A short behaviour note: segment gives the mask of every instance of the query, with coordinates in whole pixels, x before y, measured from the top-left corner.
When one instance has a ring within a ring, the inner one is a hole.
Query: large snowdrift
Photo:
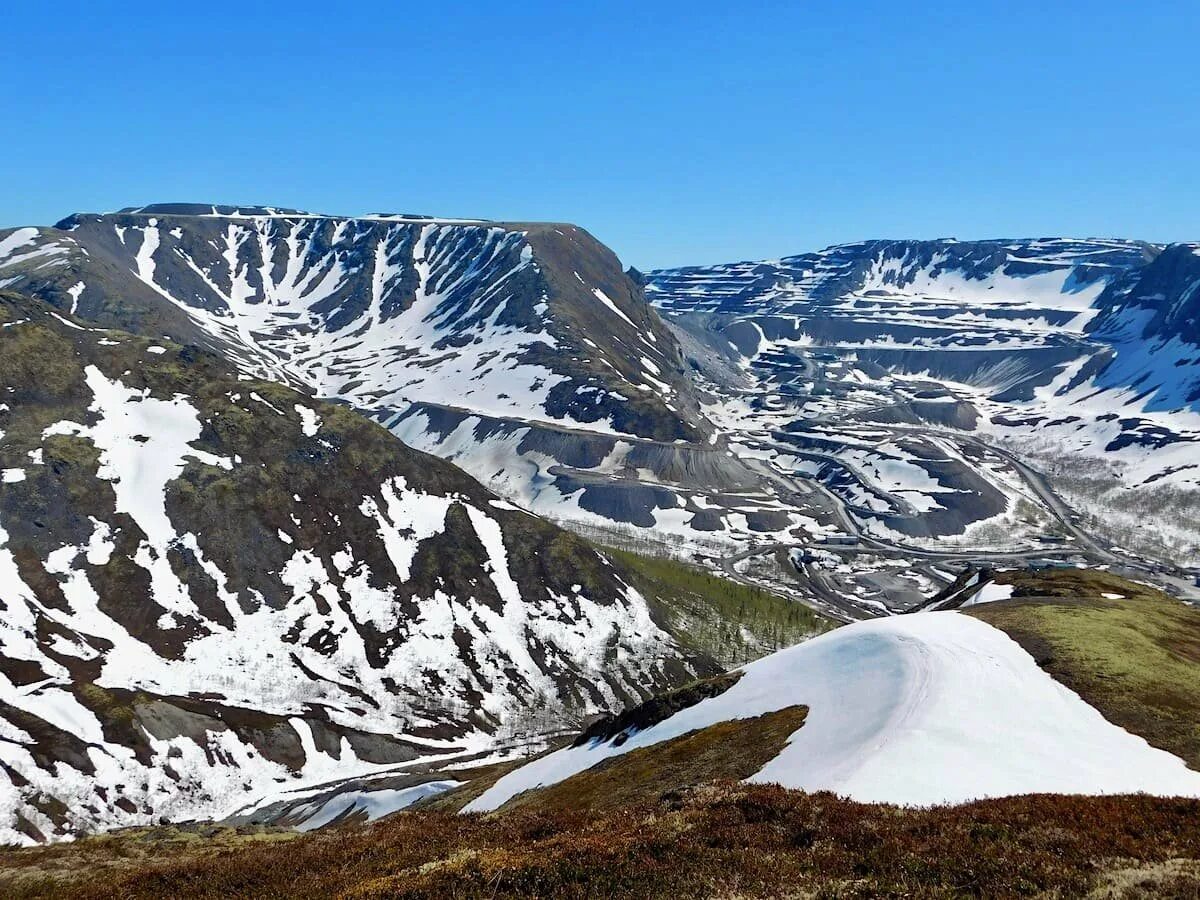
[[[799,703],[811,708],[805,724],[790,739],[784,751],[748,780],[808,790],[831,790],[858,800],[918,805],[961,802],[977,798],[1041,792],[1097,794],[1143,792],[1164,795],[1200,796],[1200,773],[1187,769],[1182,760],[1106,721],[1099,712],[1039,669],[1032,657],[999,629],[956,612],[930,612],[852,624],[748,665],[737,685],[630,737],[619,747],[607,742],[560,750],[508,774],[466,808],[467,812],[494,810],[522,791],[560,781],[609,757],[653,745],[725,720],[753,717]]]

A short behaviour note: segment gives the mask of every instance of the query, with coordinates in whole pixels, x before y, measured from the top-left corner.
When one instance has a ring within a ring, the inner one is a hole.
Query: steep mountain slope
[[[638,471],[661,473],[666,483],[696,469],[721,473],[722,484],[736,484],[750,477],[736,462],[711,452],[675,339],[644,299],[640,280],[625,273],[613,253],[577,226],[548,223],[504,223],[393,215],[347,218],[276,209],[161,204],[105,215],[75,214],[52,228],[23,228],[0,233],[0,287],[9,286],[105,326],[207,346],[235,361],[242,372],[308,389],[319,396],[345,401],[385,425],[410,444],[449,459],[526,508],[565,520],[653,525],[657,511],[684,505],[671,487],[647,490],[631,477]]]
[[[409,448],[353,411],[238,372],[223,358],[202,350],[83,325],[36,300],[0,293],[0,715],[0,841],[29,841],[94,827],[227,812],[275,786],[325,781],[427,756],[488,748],[517,716],[534,709],[557,721],[608,709],[713,668],[657,625],[647,600],[629,585],[631,576],[580,540],[501,501],[458,469]]]
[[[406,410],[412,403],[454,404],[487,415],[545,420],[666,440],[697,434],[685,412],[671,408],[681,385],[678,351],[662,323],[640,302],[639,287],[625,276],[611,252],[574,225],[450,221],[408,216],[330,217],[269,208],[241,209],[166,203],[107,215],[73,215],[52,229],[17,229],[0,243],[0,280],[103,325],[193,341],[204,338],[253,374],[302,384],[327,397],[338,397],[374,413]]]
[[[1200,502],[1200,332],[1197,327],[1200,263],[1197,245],[1161,246],[1129,241],[1043,239],[1004,241],[868,241],[775,261],[650,272],[647,291],[697,360],[720,356],[723,364],[700,364],[717,400],[707,411],[734,444],[765,456],[780,472],[815,476],[841,497],[864,529],[881,539],[954,537],[984,544],[989,533],[1031,537],[1060,518],[1014,462],[965,437],[974,434],[1023,455],[1045,471],[1070,502],[1102,520],[1109,536],[1181,563],[1200,558],[1200,534],[1188,524]],[[1164,522],[1156,541],[1140,540],[1135,525],[1146,507],[1159,509]],[[1020,515],[1032,504],[1052,516]]]
[[[1167,247],[1129,283],[1113,285],[1096,301],[1101,313],[1087,326],[1092,337],[1113,346],[1115,358],[1094,377],[1096,386],[1107,391],[1122,391],[1151,411],[1200,410],[1200,244],[1178,244]]]

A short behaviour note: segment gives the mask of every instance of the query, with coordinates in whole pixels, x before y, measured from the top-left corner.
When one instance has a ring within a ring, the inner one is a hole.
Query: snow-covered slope
[[[779,260],[652,272],[646,294],[693,344],[692,355],[724,355],[743,381],[708,373],[721,402],[708,411],[734,442],[774,428],[793,433],[768,452],[785,468],[798,447],[807,466],[848,504],[867,529],[879,537],[956,535],[970,539],[983,527],[1017,534],[1016,505],[1037,500],[1010,489],[1019,478],[969,459],[974,450],[955,435],[977,434],[1016,451],[1044,470],[1068,500],[1111,525],[1110,535],[1125,541],[1143,507],[1165,510],[1160,545],[1140,547],[1181,562],[1200,557],[1200,534],[1185,524],[1200,495],[1200,260],[1197,245],[1154,245],[1131,241],[1054,239],[1001,241],[869,241]],[[946,435],[958,448],[947,454]]]
[[[1200,773],[1187,768],[1182,760],[1107,722],[1095,709],[1044,673],[1024,650],[1001,631],[973,618],[953,612],[930,612],[852,624],[744,667],[742,677],[723,693],[682,710],[650,727],[554,752],[508,774],[469,805],[467,811],[493,810],[523,791],[559,782],[611,757],[654,745],[724,721],[750,718],[795,705],[808,706],[808,717],[779,754],[748,780],[808,790],[830,790],[861,800],[921,805],[1036,792],[1101,794],[1139,792],[1200,797]]]
[[[613,708],[706,667],[654,623],[647,600],[627,585],[624,573],[582,541],[503,502],[453,466],[413,450],[355,412],[240,373],[215,354],[80,324],[36,300],[0,293],[0,744],[0,841],[26,841],[166,817],[220,816],[273,789],[350,777],[420,757],[487,748],[530,709],[558,722]]]
[[[38,296],[96,322],[145,334],[157,327],[178,340],[206,340],[255,375],[302,384],[324,397],[337,397],[378,415],[419,403],[455,406],[488,415],[548,421],[605,432],[619,432],[672,440],[696,433],[677,395],[681,386],[679,353],[669,333],[641,299],[639,286],[622,272],[615,257],[583,230],[570,225],[498,223],[387,215],[345,218],[266,208],[243,209],[166,204],[105,215],[75,214],[54,228],[23,228],[0,235],[0,285]]]
[[[1176,244],[1168,247],[1129,282],[1113,285],[1097,302],[1101,314],[1088,326],[1091,336],[1112,346],[1115,358],[1093,378],[1097,386],[1105,391],[1123,391],[1149,411],[1160,412],[1189,409],[1200,414],[1200,244]]]
[[[559,520],[611,527],[677,525],[707,507],[689,489],[737,489],[756,480],[743,466],[711,447],[675,338],[644,298],[640,275],[623,272],[615,255],[578,226],[548,223],[508,223],[387,215],[347,218],[276,209],[161,204],[104,215],[76,214],[53,228],[23,228],[0,233],[0,283],[105,326],[210,347],[232,359],[242,371],[350,403],[412,445],[452,461],[515,503]],[[708,531],[743,532],[746,516],[765,518],[776,531],[789,523],[779,509],[743,503],[738,509],[701,515]]]

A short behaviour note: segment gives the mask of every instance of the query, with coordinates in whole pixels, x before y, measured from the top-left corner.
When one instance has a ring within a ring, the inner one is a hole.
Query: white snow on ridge
[[[1001,631],[972,617],[952,612],[930,612],[855,623],[744,666],[744,675],[732,688],[633,735],[619,748],[607,742],[560,750],[510,773],[465,808],[465,812],[492,811],[522,791],[563,780],[607,758],[653,745],[723,721],[753,717],[800,703],[809,706],[808,718],[779,755],[748,780],[807,790],[831,790],[861,801],[924,805],[1037,792],[1073,794],[1145,793],[1200,797],[1200,773],[1188,769],[1183,761],[1106,721],[1098,711],[1044,673],[1024,650]]]
[[[360,812],[365,812],[367,821],[372,821],[413,805],[420,800],[460,786],[461,782],[449,780],[427,782],[407,788],[396,790],[392,789],[364,790],[339,794],[322,802],[311,803],[297,809],[293,815],[302,817],[302,821],[295,826],[297,830],[305,832],[321,828],[337,820],[351,817]]]
[[[989,582],[981,587],[975,594],[962,604],[963,607],[984,604],[1012,598],[1014,587],[1010,584],[1000,584]]]
[[[592,294],[606,306],[629,324],[636,328],[634,324],[624,312],[622,312],[613,300],[599,288],[593,288]]]
[[[42,234],[41,229],[33,227],[23,227],[12,230],[7,233],[0,229],[0,269],[6,269],[22,264],[36,270],[41,270],[60,263],[63,258],[69,254],[71,246],[67,243]],[[17,276],[0,280],[0,287],[16,284],[25,277],[24,273],[18,272]],[[37,265],[31,265],[36,259]]]
[[[25,227],[17,229],[0,239],[0,261],[4,259],[19,248],[34,242],[38,235],[38,229],[33,227]]]
[[[1082,311],[1088,309],[1107,285],[1106,279],[1099,279],[1087,285],[1075,284],[1071,268],[1034,274],[1010,275],[1002,268],[982,278],[972,278],[957,270],[939,270],[932,268],[906,269],[904,260],[890,259],[885,262],[877,260],[861,291],[886,290],[917,297],[941,298],[982,306],[1000,303],[1017,303],[1044,308]],[[901,288],[884,277],[890,275],[894,278],[904,273],[907,283]]]
[[[308,385],[318,396],[345,399],[358,405],[402,407],[414,401],[455,402],[488,414],[544,418],[547,394],[565,378],[543,366],[519,361],[532,349],[552,349],[556,340],[540,323],[520,327],[507,323],[506,312],[516,275],[537,266],[523,232],[482,224],[448,224],[441,220],[380,217],[362,221],[337,219],[331,247],[318,254],[311,216],[241,216],[233,216],[219,241],[225,268],[213,270],[176,243],[164,243],[158,218],[148,218],[145,226],[116,227],[123,243],[135,247],[130,231],[141,233],[131,270],[138,278],[185,312],[198,326],[230,345],[228,353],[244,370],[282,383]],[[194,304],[159,279],[155,255],[171,252],[205,285],[217,303],[211,310]],[[370,273],[370,301],[365,311],[340,322],[326,307],[364,270]],[[411,304],[401,310],[394,307],[405,273],[416,275]],[[380,226],[374,242],[350,233],[366,221]],[[461,327],[476,338],[445,347],[438,343]],[[370,247],[372,257],[365,265],[352,254],[355,239]],[[247,248],[256,248],[261,265],[246,260]],[[413,226],[421,226],[410,247]]]

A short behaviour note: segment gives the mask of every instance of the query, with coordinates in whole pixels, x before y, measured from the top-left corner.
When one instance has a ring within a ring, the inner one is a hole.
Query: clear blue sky
[[[258,203],[340,213],[391,211],[577,222],[641,268],[777,256],[864,237],[1119,235],[1162,241],[1200,239],[1200,2],[1185,2],[823,3],[563,3],[335,2],[77,3],[5,3],[0,54],[0,226],[50,223],[75,210],[100,211],[157,201]]]

